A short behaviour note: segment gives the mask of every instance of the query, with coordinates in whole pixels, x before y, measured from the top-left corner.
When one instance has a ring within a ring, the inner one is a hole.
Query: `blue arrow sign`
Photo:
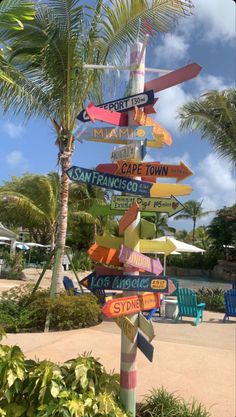
[[[73,181],[81,182],[83,183],[110,189],[136,195],[150,197],[150,190],[153,185],[152,183],[130,179],[125,177],[102,173],[98,171],[75,166],[73,166],[66,171],[69,178]]]
[[[138,332],[137,339],[137,346],[151,363],[153,359],[153,355],[154,349],[153,345],[151,345],[141,333],[142,332]]]
[[[97,276],[95,272],[93,272],[83,279],[80,283],[89,289],[95,290],[96,289],[111,290],[134,291],[140,291],[160,293],[168,293],[168,278],[162,276],[142,275],[138,276],[110,275],[103,275]]]
[[[145,92],[129,96],[119,99],[110,101],[96,106],[97,107],[103,108],[109,110],[119,112],[126,112],[126,111],[134,109],[135,105],[137,107],[144,107],[145,105],[154,104],[155,100],[154,98],[154,94],[153,90],[149,90],[151,91],[145,91]],[[78,115],[76,118],[82,122],[89,122],[90,120],[85,110],[84,108]]]

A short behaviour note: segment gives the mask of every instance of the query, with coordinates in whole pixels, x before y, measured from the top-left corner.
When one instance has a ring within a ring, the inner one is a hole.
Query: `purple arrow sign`
[[[144,255],[127,247],[121,244],[121,248],[119,256],[119,261],[125,264],[127,264],[134,267],[139,268],[152,273],[156,275],[160,275],[163,270],[163,268],[159,260],[160,259],[155,260]]]

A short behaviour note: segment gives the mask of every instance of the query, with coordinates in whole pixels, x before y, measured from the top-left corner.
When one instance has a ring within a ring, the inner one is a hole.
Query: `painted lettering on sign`
[[[131,143],[125,146],[122,146],[118,148],[113,149],[111,156],[111,159],[114,161],[122,160],[133,159],[138,161],[143,159],[145,156],[147,152],[146,148],[147,140],[145,140],[143,144],[131,142]]]
[[[156,275],[159,275],[163,270],[163,268],[159,260],[160,259],[153,259],[146,256],[125,246],[126,245],[122,245],[121,248],[119,258],[120,262],[130,265],[134,267],[141,268]]]
[[[148,91],[146,91],[142,93],[133,95],[115,100],[104,103],[97,106],[95,107],[98,107],[113,111],[120,112],[125,112],[134,108],[134,106],[141,107],[155,103],[154,94],[152,90]],[[77,117],[80,121],[85,122],[89,122],[90,120],[87,114],[85,109],[81,111]]]
[[[125,315],[133,314],[143,310],[149,310],[155,308],[160,308],[160,294],[152,294],[146,293],[146,294],[120,298],[110,300],[103,306],[102,311],[107,317],[117,317]]]
[[[145,140],[146,137],[153,137],[152,133],[153,129],[150,127],[142,126],[144,127],[136,126],[129,126],[125,127],[107,127],[89,128],[84,131],[81,137],[86,140],[92,140],[101,139],[106,140],[121,139],[140,140]]]
[[[73,166],[66,171],[66,172],[71,180],[89,184],[118,191],[122,191],[131,194],[147,196],[151,195],[150,194],[150,190],[153,185],[152,183],[137,181],[139,180],[131,180],[123,177],[101,173],[102,172],[79,167]]]

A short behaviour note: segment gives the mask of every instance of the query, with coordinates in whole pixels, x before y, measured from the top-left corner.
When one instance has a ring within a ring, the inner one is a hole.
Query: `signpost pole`
[[[137,337],[135,337],[133,343],[129,340],[123,331],[121,333],[121,356],[120,379],[120,398],[126,410],[131,412],[135,417],[136,413],[136,396],[137,374],[136,366],[137,344]],[[131,72],[130,94],[135,94],[144,90],[145,58],[145,50],[142,43],[138,42],[131,48],[130,55],[130,62],[131,66],[139,61],[139,65],[135,70]],[[139,251],[140,216],[140,211],[137,215],[136,220],[132,222],[124,232],[124,244],[133,249]],[[129,268],[124,264],[124,275],[138,275],[139,273],[138,269],[133,269],[132,273]],[[133,324],[137,323],[138,315],[134,314],[128,317]],[[129,111],[129,125],[134,124],[132,115]],[[129,295],[129,293],[124,292],[124,296]],[[141,53],[142,54],[141,61],[140,59]]]

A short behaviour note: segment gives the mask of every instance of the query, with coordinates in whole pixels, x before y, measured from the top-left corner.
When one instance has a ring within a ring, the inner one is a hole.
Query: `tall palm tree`
[[[215,150],[222,156],[229,158],[234,166],[236,163],[236,143],[235,139],[236,135],[236,88],[232,88],[221,92],[215,91],[211,91],[201,96],[199,100],[196,100],[186,104],[181,107],[178,113],[181,120],[180,127],[182,130],[193,131],[200,130],[202,135],[202,139],[209,139],[210,142]]]
[[[210,211],[203,212],[202,205],[203,201],[199,202],[194,200],[189,200],[184,204],[185,208],[181,214],[175,216],[175,220],[184,219],[192,219],[193,223],[192,236],[192,242],[194,245],[195,241],[195,232],[197,219],[199,219],[211,213]]]
[[[61,168],[61,184],[59,217],[56,244],[58,256],[54,268],[54,274],[59,282],[67,228],[69,180],[65,172],[71,166],[71,159],[74,149],[74,140],[73,133],[76,123],[76,117],[85,104],[86,100],[102,101],[101,81],[103,72],[96,70],[89,71],[83,67],[83,63],[104,64],[108,62],[121,63],[127,51],[127,47],[135,42],[139,32],[139,40],[143,40],[146,32],[145,22],[152,26],[153,33],[165,32],[175,25],[178,19],[190,13],[192,6],[192,0],[178,0],[94,0],[94,7],[78,0],[43,0],[37,3],[36,15],[33,22],[25,25],[24,31],[17,31],[7,30],[4,34],[5,38],[12,49],[7,51],[1,59],[0,69],[8,76],[9,81],[0,82],[0,96],[4,109],[17,113],[22,111],[27,118],[39,115],[50,120],[55,132],[58,149],[58,162]]]

